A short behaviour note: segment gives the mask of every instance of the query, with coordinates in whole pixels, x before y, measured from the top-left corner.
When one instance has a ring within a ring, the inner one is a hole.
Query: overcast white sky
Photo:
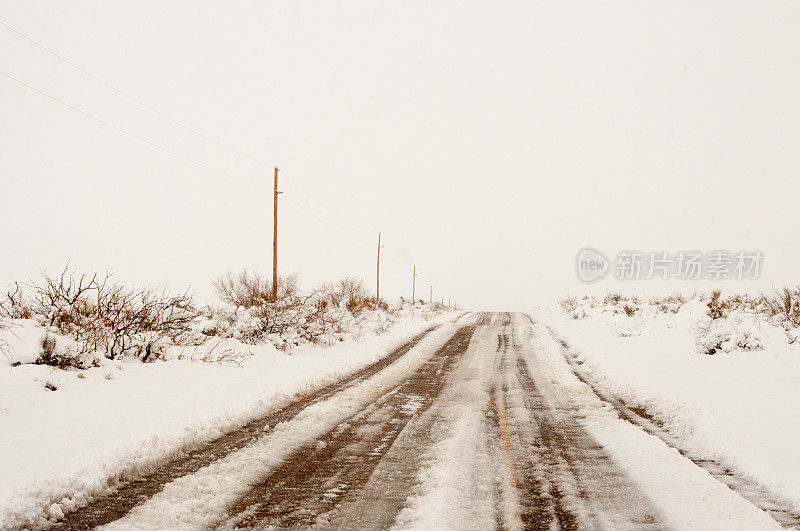
[[[383,293],[390,297],[409,295],[412,263],[418,266],[418,293],[453,298],[469,308],[526,309],[567,294],[588,291],[574,273],[577,250],[590,245],[612,256],[619,250],[760,250],[766,255],[761,283],[723,283],[729,289],[756,289],[800,281],[797,236],[800,157],[800,2],[779,2],[377,2],[21,1],[3,0],[0,20],[118,87],[201,132],[281,168],[280,270],[299,273],[305,285],[354,273],[374,285],[376,235],[384,232]],[[0,70],[86,111],[178,153],[268,188],[236,182],[140,143],[0,76],[0,205],[3,215],[0,284],[71,264],[80,269],[113,269],[123,281],[193,287],[199,295],[211,295],[210,278],[244,266],[271,271],[271,170],[211,144],[141,108],[0,26]],[[646,292],[701,289],[709,284],[672,281],[625,283],[623,290]],[[589,288],[592,293],[620,287],[607,278]]]

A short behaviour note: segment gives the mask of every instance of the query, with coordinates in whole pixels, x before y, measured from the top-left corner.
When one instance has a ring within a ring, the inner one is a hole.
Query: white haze
[[[800,2],[362,2],[36,1],[5,0],[0,7],[1,20],[100,77],[193,128],[281,169],[280,270],[299,273],[305,286],[353,273],[374,284],[376,236],[383,232],[382,293],[391,298],[411,295],[411,266],[417,264],[417,295],[450,298],[469,308],[525,308],[588,289],[575,277],[574,260],[579,248],[593,246],[612,256],[619,250],[760,250],[766,255],[761,282],[722,283],[727,290],[757,290],[798,281],[797,213],[800,123]],[[0,160],[2,224],[1,284],[30,277],[45,268],[113,269],[125,281],[194,288],[199,295],[211,296],[210,279],[227,270],[248,267],[271,271],[271,171],[193,135],[134,104],[0,26],[0,70],[103,119],[180,154],[263,186],[252,186],[216,174],[134,140],[0,76]],[[619,289],[649,293],[709,288],[711,283],[645,282],[621,284],[608,279],[590,287],[592,292]]]

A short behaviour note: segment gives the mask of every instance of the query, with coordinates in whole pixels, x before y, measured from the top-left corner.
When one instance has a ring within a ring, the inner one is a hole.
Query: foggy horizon
[[[525,310],[567,296],[619,291],[643,294],[702,291],[759,292],[795,282],[800,251],[785,236],[796,212],[800,94],[800,7],[795,3],[614,3],[507,4],[490,10],[480,3],[369,3],[298,5],[196,2],[72,2],[55,5],[10,1],[0,13],[2,115],[0,168],[5,176],[2,205],[6,217],[0,285],[37,277],[43,269],[111,270],[124,282],[193,289],[201,297],[213,299],[212,278],[246,267],[270,275],[272,260],[272,166],[280,168],[279,273],[298,273],[304,288],[353,274],[374,290],[377,235],[382,232],[381,293],[386,299],[410,298],[412,265],[418,269],[416,298],[450,299],[469,309]],[[758,281],[580,281],[575,270],[576,254],[588,246],[613,258],[620,251],[761,251],[765,257]],[[181,124],[260,161],[233,153],[133,102],[12,31],[10,27]],[[27,88],[6,75],[163,148],[154,148]],[[218,174],[185,158],[233,176]]]

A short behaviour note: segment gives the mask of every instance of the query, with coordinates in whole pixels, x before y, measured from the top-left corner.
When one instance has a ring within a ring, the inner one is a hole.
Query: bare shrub
[[[5,340],[4,334],[8,329],[8,325],[0,319],[0,352],[13,366],[14,360],[12,354],[12,349],[10,345],[6,339]]]
[[[50,326],[56,326],[60,331],[70,332],[73,327],[80,327],[85,324],[85,320],[91,316],[96,308],[100,294],[109,282],[111,275],[107,272],[103,277],[96,273],[92,274],[78,273],[69,269],[68,264],[59,276],[50,276],[47,272],[42,273],[43,281],[39,283],[32,282],[28,285],[33,289],[35,310],[46,317]]]
[[[356,277],[348,276],[334,283],[328,282],[321,284],[316,290],[322,298],[326,300],[334,307],[339,307],[343,305],[352,313],[359,311],[366,307],[378,305],[378,301],[372,297],[363,280]]]
[[[382,299],[380,300],[373,296],[371,296],[367,298],[366,297],[365,302],[366,306],[374,310],[378,310],[389,311],[389,304]],[[444,304],[434,302],[432,306],[433,309],[442,311],[446,308]]]
[[[87,328],[89,335],[87,339],[93,340],[96,346],[103,346],[110,359],[131,353],[145,361],[158,357],[161,353],[158,346],[164,339],[173,344],[185,344],[191,334],[190,326],[199,314],[188,291],[177,295],[169,295],[165,291],[152,288],[146,288],[136,291],[116,285],[102,293],[98,307],[99,326]]]
[[[212,281],[215,290],[222,301],[238,307],[248,308],[261,305],[272,301],[272,282],[260,272],[249,272],[246,268],[238,273],[229,272]],[[277,290],[277,300],[295,297],[298,293],[298,275],[279,276]]]
[[[707,305],[709,309],[708,313],[712,319],[724,319],[729,317],[731,313],[741,309],[746,313],[755,313],[763,311],[765,303],[763,297],[759,299],[754,298],[747,295],[732,295],[722,299],[721,290],[715,290],[710,295],[709,301]],[[783,294],[779,294],[774,300],[778,300]]]
[[[621,293],[617,292],[609,292],[605,297],[603,302],[607,305],[615,305],[619,304],[623,297]]]
[[[356,315],[365,309],[370,309],[374,310],[379,309],[388,310],[389,306],[385,301],[379,300],[370,293],[363,280],[356,277],[348,276],[336,282],[326,282],[320,285],[316,291],[318,297],[332,308],[338,308],[344,306],[351,314]]]
[[[563,299],[559,301],[559,304],[566,313],[574,312],[578,306],[578,302],[576,298],[571,296]]]
[[[301,300],[297,298],[284,298],[274,302],[265,302],[258,306],[256,314],[260,322],[259,329],[266,334],[273,334],[284,335],[289,332],[298,328],[303,317],[303,305]]]
[[[338,283],[334,282],[323,282],[318,286],[316,290],[319,296],[320,301],[325,304],[334,307],[338,307],[341,305],[344,294],[339,290]]]
[[[635,315],[639,310],[639,308],[632,306],[626,303],[623,307],[624,312],[626,316],[631,317]]]
[[[247,308],[258,305],[262,302],[268,301],[271,295],[271,287],[269,282],[264,276],[257,272],[250,273],[247,269],[244,269],[236,274],[229,272],[219,277],[212,282],[217,294],[221,300],[234,306]]]
[[[16,282],[7,289],[5,295],[0,300],[0,316],[5,316],[14,319],[28,319],[32,317],[33,311],[24,296],[23,287],[19,282]]]
[[[227,344],[224,340],[216,339],[208,343],[202,358],[202,362],[214,362],[223,365],[230,365],[239,367],[243,367],[245,362],[253,356],[252,352],[244,350],[235,349]]]
[[[675,293],[666,297],[665,301],[670,303],[681,304],[679,305],[685,304],[686,300],[686,296],[685,298],[681,293]]]
[[[729,296],[723,301],[722,305],[730,311],[741,310],[750,313],[756,313],[764,311],[763,297],[756,298],[745,294],[743,295],[733,295]]]
[[[681,308],[686,302],[687,298],[680,293],[674,293],[664,297],[653,297],[649,302],[651,305],[656,307],[660,312],[667,313],[671,313],[675,314],[679,312]]]
[[[191,334],[190,325],[199,314],[188,292],[173,296],[155,288],[131,289],[112,281],[111,273],[99,274],[78,273],[67,268],[56,278],[43,272],[44,280],[39,283],[31,282],[37,312],[41,313],[52,327],[75,341],[78,350],[72,354],[79,358],[100,349],[110,359],[131,354],[147,361],[156,357],[161,353],[160,345],[166,341],[176,344],[184,343]],[[45,357],[42,362],[49,365],[53,362],[58,366],[59,360]]]
[[[787,329],[800,327],[800,287],[793,288],[783,287],[783,288],[774,290],[772,294],[762,295],[761,300],[765,314],[778,318],[784,327]]]
[[[728,314],[730,310],[730,307],[726,300],[722,299],[720,290],[714,290],[711,294],[709,302],[707,304],[709,316],[713,319],[724,319]]]
[[[363,280],[350,276],[342,279],[338,282],[339,289],[343,296],[343,299],[349,303],[356,302],[361,302],[369,297],[369,292],[365,285]]]
[[[238,352],[231,349],[225,349],[224,351],[219,353],[214,361],[221,365],[230,365],[242,368],[246,360],[252,356],[252,354],[248,352]]]

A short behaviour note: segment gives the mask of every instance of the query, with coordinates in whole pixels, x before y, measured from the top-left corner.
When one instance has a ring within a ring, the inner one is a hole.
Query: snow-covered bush
[[[44,272],[42,282],[32,282],[34,309],[47,326],[74,341],[74,355],[82,358],[101,350],[110,359],[128,355],[147,361],[160,357],[167,345],[184,343],[198,340],[191,327],[198,314],[191,296],[187,293],[172,295],[152,288],[132,289],[112,281],[111,275],[78,273],[65,268],[59,276],[53,277]]]
[[[636,337],[642,335],[645,328],[645,320],[640,316],[632,319],[626,319],[617,325],[616,332],[617,336],[622,337]],[[631,316],[625,316],[628,317],[633,317],[633,313]]]
[[[223,304],[197,309],[189,293],[174,295],[153,288],[133,289],[113,281],[111,275],[78,273],[66,267],[58,276],[43,275],[41,280],[24,284],[25,294],[17,283],[0,303],[0,351],[11,365],[16,364],[2,334],[6,323],[29,319],[25,326],[43,329],[39,347],[31,351],[23,362],[57,367],[82,369],[105,364],[103,359],[136,358],[144,362],[179,358],[240,365],[251,355],[247,345],[268,342],[283,350],[304,343],[330,344],[359,337],[364,333],[384,333],[393,325],[399,316],[430,318],[444,310],[444,306],[403,303],[392,307],[372,296],[360,280],[347,278],[307,294],[300,294],[296,275],[279,279],[277,298],[272,296],[271,285],[261,274],[245,272],[222,277],[214,282]]]
[[[356,337],[367,331],[378,333],[385,332],[396,321],[392,311],[363,307],[353,313],[346,308],[336,307],[311,299],[304,302],[292,303],[267,303],[249,308],[224,305],[209,310],[205,319],[196,326],[204,334],[217,336],[221,338],[234,338],[246,344],[254,344],[264,341],[269,341],[279,348],[284,349],[307,342],[323,344],[329,344]]]
[[[603,298],[585,297],[581,299],[570,297],[559,303],[560,308],[573,319],[597,319],[609,326],[620,337],[637,337],[661,327],[671,329],[682,328],[688,331],[688,352],[706,355],[739,351],[757,351],[769,348],[781,341],[796,342],[800,337],[800,288],[792,289],[784,288],[769,296],[754,297],[746,294],[725,296],[719,290],[709,293],[696,293],[689,295],[674,294],[664,297],[654,297],[646,299],[614,292],[608,294]]]
[[[99,366],[100,361],[94,353],[86,351],[83,349],[74,347],[75,342],[65,341],[59,341],[56,337],[46,333],[41,340],[39,357],[33,362],[38,365],[46,365],[63,369],[71,368],[86,369]]]
[[[279,278],[277,298],[272,296],[271,281],[257,272],[250,273],[245,270],[237,274],[228,273],[213,282],[220,298],[226,304],[208,310],[205,321],[199,327],[200,331],[207,336],[231,337],[248,344],[268,341],[283,349],[305,342],[329,344],[360,335],[365,328],[375,331],[386,330],[391,325],[393,312],[384,301],[380,301],[370,294],[362,280],[352,277],[347,277],[335,282],[324,283],[309,294],[302,294],[299,289],[296,275]]]
[[[688,299],[678,292],[662,298],[656,298],[651,301],[651,304],[657,307],[660,312],[677,314]]]
[[[559,301],[559,305],[561,306],[565,313],[570,313],[575,311],[578,307],[578,302],[577,298],[569,296]]]
[[[585,308],[581,306],[572,311],[571,316],[571,318],[576,320],[580,319],[584,319],[588,316]]]
[[[777,324],[784,327],[787,331],[791,329],[800,327],[800,287],[792,288],[785,287],[780,290],[776,290],[772,295],[766,295],[762,296],[762,300],[765,313],[774,318]]]
[[[8,327],[7,323],[0,318],[0,354],[7,359],[9,363],[13,364],[14,362],[11,351],[11,347],[5,337],[4,334]]]
[[[749,313],[742,309],[737,309],[729,312],[727,316],[714,318],[711,310],[704,316],[697,319],[691,330],[692,338],[694,345],[694,352],[709,355],[721,353],[727,353],[738,350],[749,351],[760,350],[764,349],[765,335],[762,329],[763,316],[756,313]]]

